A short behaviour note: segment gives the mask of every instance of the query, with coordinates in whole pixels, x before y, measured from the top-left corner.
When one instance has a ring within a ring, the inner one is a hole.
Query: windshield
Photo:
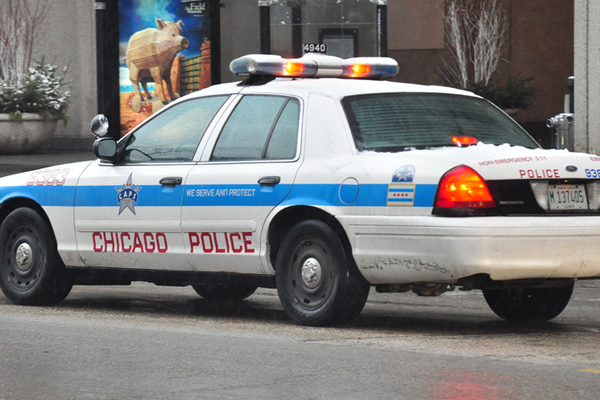
[[[409,148],[423,148],[447,146],[456,146],[455,138],[468,138],[469,144],[480,142],[497,145],[507,143],[511,145],[535,148],[540,147],[521,127],[486,100],[480,98],[442,94],[393,93],[389,94],[363,95],[346,97],[342,101],[357,149],[385,152],[399,151]]]

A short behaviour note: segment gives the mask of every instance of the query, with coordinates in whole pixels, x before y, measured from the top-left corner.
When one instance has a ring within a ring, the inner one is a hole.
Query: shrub
[[[47,120],[57,119],[62,120],[65,125],[68,121],[67,111],[69,104],[70,92],[62,89],[65,84],[64,79],[67,71],[66,67],[60,71],[56,65],[45,64],[36,60],[33,67],[29,68],[28,73],[23,79],[15,84],[0,81],[0,113],[8,113],[15,121],[22,122],[22,113],[36,113]]]
[[[498,86],[493,84],[474,83],[468,84],[468,89],[492,102],[502,109],[528,109],[533,105],[533,101],[535,97],[535,89],[528,84],[535,78],[510,78],[502,85]]]

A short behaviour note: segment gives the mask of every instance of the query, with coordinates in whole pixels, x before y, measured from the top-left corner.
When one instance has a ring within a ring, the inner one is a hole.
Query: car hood
[[[98,162],[95,160],[91,160],[58,165],[41,168],[3,177],[0,178],[0,188],[28,186],[40,187],[45,186],[57,186],[60,182],[60,186],[75,186],[80,175],[91,163]],[[57,182],[57,177],[60,178]]]

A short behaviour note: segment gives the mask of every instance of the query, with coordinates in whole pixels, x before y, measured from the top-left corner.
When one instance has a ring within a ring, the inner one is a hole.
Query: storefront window
[[[327,54],[345,58],[357,56],[376,56],[378,43],[377,6],[370,0],[279,0],[270,4],[270,27],[271,53],[289,57],[294,56],[300,56],[307,50],[306,45],[317,44],[326,44]]]

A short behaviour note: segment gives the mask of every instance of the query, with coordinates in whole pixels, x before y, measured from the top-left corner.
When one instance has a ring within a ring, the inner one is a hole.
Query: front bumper
[[[345,216],[339,218],[348,235],[357,265],[364,277],[372,284],[414,283],[419,282],[455,282],[459,279],[477,274],[488,274],[492,280],[505,280],[539,278],[581,278],[600,277],[600,217],[580,216],[540,217],[480,217],[450,218],[430,216]]]

